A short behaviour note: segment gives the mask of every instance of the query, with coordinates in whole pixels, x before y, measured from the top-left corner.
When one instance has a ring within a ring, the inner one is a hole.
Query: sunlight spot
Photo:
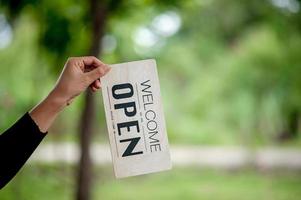
[[[152,23],[152,26],[157,33],[165,37],[171,36],[178,32],[181,26],[181,19],[179,15],[175,12],[172,11],[168,11],[155,17]]]
[[[282,9],[285,9],[292,13],[296,13],[299,12],[300,8],[300,5],[298,1],[296,0],[271,0],[271,3],[275,6]]]
[[[4,15],[2,14],[0,14],[0,49],[4,49],[4,48],[8,47],[12,40],[12,31],[11,27],[7,21]]]
[[[144,27],[140,27],[135,33],[133,37],[134,42],[138,45],[140,46],[149,48],[154,46],[158,41],[159,39],[156,34],[152,32],[149,28]]]
[[[116,38],[112,35],[106,34],[108,35],[105,35],[102,39],[102,44],[103,52],[108,54],[114,52],[114,50],[115,50],[117,46],[117,42]]]

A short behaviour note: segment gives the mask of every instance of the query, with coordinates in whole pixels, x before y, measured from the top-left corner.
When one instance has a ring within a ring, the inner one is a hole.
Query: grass
[[[256,200],[260,199],[275,200],[291,200],[301,198],[301,174],[296,172],[258,172],[250,169],[232,172],[228,172],[216,170],[191,168],[175,169],[165,172],[135,177],[117,180],[112,176],[112,171],[109,167],[95,170],[93,194],[93,199],[116,200],[151,200],[156,199],[169,200],[196,199],[233,200],[237,199],[242,200]],[[19,175],[5,188],[0,193],[0,200],[41,200],[63,200],[74,199],[75,183],[74,168],[69,166],[47,166],[34,165],[25,167]]]

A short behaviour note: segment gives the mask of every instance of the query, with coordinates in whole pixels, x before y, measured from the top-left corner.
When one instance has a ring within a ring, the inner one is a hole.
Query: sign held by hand
[[[107,75],[101,78],[102,92],[105,110],[112,157],[114,168],[115,176],[119,178],[144,174],[171,169],[171,162],[167,135],[163,110],[161,99],[160,88],[156,64],[155,60],[152,59],[111,65],[111,70]]]

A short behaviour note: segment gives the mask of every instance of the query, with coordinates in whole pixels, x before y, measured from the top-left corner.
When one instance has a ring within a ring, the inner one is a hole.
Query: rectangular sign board
[[[108,131],[115,176],[119,178],[144,174],[171,169],[171,162],[167,135],[163,110],[161,99],[160,88],[155,59],[144,60],[111,65],[112,68],[108,74],[101,78],[102,92],[105,110]]]

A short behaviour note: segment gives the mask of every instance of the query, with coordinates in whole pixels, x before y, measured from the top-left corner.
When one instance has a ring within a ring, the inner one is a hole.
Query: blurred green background
[[[3,131],[46,96],[53,86],[67,58],[71,56],[95,55],[105,62],[110,64],[150,58],[155,58],[157,62],[169,139],[172,148],[182,146],[195,148],[212,147],[221,151],[225,148],[234,146],[250,151],[272,147],[277,150],[293,149],[299,153],[301,145],[301,4],[301,0],[185,0],[51,0],[1,0],[0,5],[0,127]],[[21,199],[153,199],[299,199],[301,195],[301,156],[296,155],[299,168],[284,162],[285,167],[278,169],[271,168],[263,170],[252,163],[233,169],[188,164],[184,166],[175,164],[172,171],[120,180],[116,180],[112,175],[111,165],[94,166],[92,181],[83,197],[79,197],[78,165],[63,162],[43,163],[33,162],[26,166],[0,194],[0,200]],[[54,143],[80,144],[84,131],[80,127],[91,126],[92,144],[108,145],[108,141],[101,93],[99,92],[89,98],[87,93],[77,98],[74,103],[63,111],[51,129],[43,144]],[[87,109],[87,104],[92,105],[94,122],[88,125],[83,123],[83,110]]]

